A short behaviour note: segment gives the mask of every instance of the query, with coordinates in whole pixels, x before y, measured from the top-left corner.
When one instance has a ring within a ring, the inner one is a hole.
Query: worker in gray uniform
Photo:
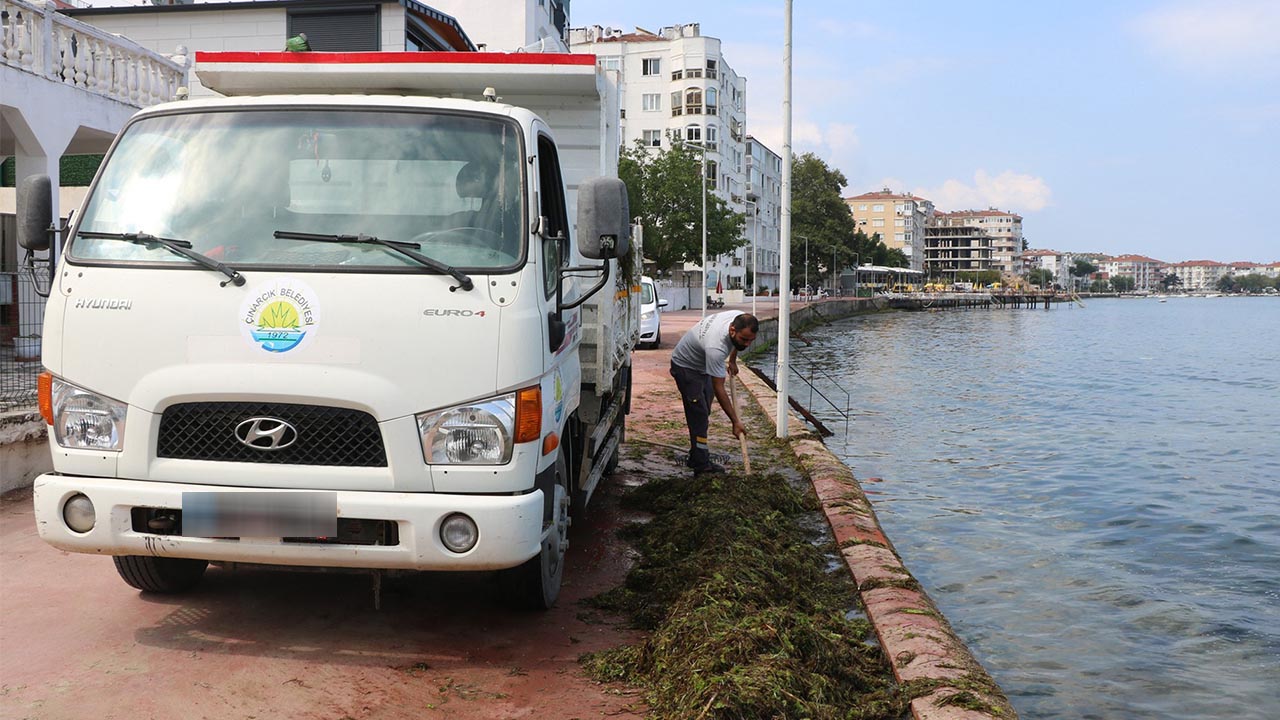
[[[745,351],[754,340],[758,331],[758,319],[751,314],[730,310],[705,317],[682,337],[671,354],[671,371],[681,395],[690,439],[690,451],[687,463],[697,476],[707,473],[723,472],[723,468],[711,461],[707,439],[709,426],[711,398],[715,397],[731,422],[734,436],[744,435],[745,430],[725,388],[726,375],[738,373],[736,359],[738,351]]]

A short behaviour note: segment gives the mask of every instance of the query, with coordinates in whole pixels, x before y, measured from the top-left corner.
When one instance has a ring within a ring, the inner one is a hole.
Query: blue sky
[[[1280,0],[1166,0],[1023,2],[987,0],[875,3],[840,0],[797,0],[794,4],[793,150],[814,152],[849,177],[848,195],[889,187],[926,196],[944,210],[994,207],[1020,213],[1032,248],[1142,254],[1171,262],[1192,259],[1280,261],[1280,231],[1274,221],[1280,180]],[[651,29],[687,22],[700,22],[702,34],[721,38],[727,63],[748,79],[748,131],[782,153],[783,2],[572,0],[571,24]]]

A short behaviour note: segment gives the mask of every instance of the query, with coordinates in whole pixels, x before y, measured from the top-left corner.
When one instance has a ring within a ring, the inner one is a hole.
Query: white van
[[[657,285],[651,277],[641,276],[641,296],[639,344],[650,349],[658,348],[661,344],[661,308],[665,308],[668,304],[667,300],[658,298]]]

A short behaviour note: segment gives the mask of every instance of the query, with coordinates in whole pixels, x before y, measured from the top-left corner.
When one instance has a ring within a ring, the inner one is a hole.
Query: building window
[[[885,225],[884,219],[880,218],[872,219],[872,227],[884,227]]]
[[[288,10],[286,37],[293,37],[301,33],[306,33],[310,47],[316,51],[341,52],[348,51],[381,51],[379,6],[374,6],[350,8],[332,7],[319,10],[296,8]]]
[[[661,58],[642,58],[642,75],[647,76],[655,76],[660,74],[660,70]]]
[[[905,220],[902,218],[895,218],[894,223],[896,227],[905,227]]]
[[[643,130],[643,145],[651,147],[660,147],[661,145],[662,130]]]
[[[685,91],[685,110],[686,114],[701,114],[703,109],[702,106],[702,88],[690,88]]]
[[[717,61],[713,60],[706,60],[706,77],[709,79],[716,79],[718,75],[717,65]]]
[[[646,93],[642,95],[642,103],[644,111],[660,111],[660,93]]]
[[[679,91],[675,91],[671,93],[672,116],[678,116],[683,114],[683,105],[681,101],[682,93]]]
[[[875,204],[871,207],[873,212],[883,212],[885,206],[882,204]]]
[[[685,140],[689,142],[701,142],[702,138],[702,128],[698,125],[690,125],[685,128]]]
[[[861,211],[867,211],[869,205],[865,204],[859,204],[858,206],[858,210]]]
[[[706,89],[706,113],[712,115],[717,114],[717,104],[718,98],[717,91],[714,87]]]
[[[600,59],[600,64],[603,69],[610,70],[620,70],[620,58],[616,56],[604,57]]]
[[[708,149],[715,150],[717,147],[717,138],[718,134],[716,126],[712,125],[707,125],[705,132],[705,144]]]

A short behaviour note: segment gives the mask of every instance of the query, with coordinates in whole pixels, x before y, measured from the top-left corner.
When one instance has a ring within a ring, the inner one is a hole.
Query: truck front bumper
[[[383,545],[301,542],[276,538],[217,539],[148,532],[135,529],[134,508],[181,510],[183,492],[253,492],[245,488],[83,477],[51,473],[40,476],[34,484],[34,513],[40,538],[64,551],[113,555],[140,555],[296,566],[422,570],[488,570],[515,567],[537,554],[541,548],[544,500],[540,489],[517,495],[478,495],[387,492],[335,491],[338,518],[355,518],[394,523],[396,543]],[[440,537],[441,522],[454,513],[464,513],[476,523],[479,539],[473,548],[461,554],[447,550]],[[63,518],[63,509],[68,500],[80,494],[90,498],[97,518],[91,530],[82,533],[72,530]]]

